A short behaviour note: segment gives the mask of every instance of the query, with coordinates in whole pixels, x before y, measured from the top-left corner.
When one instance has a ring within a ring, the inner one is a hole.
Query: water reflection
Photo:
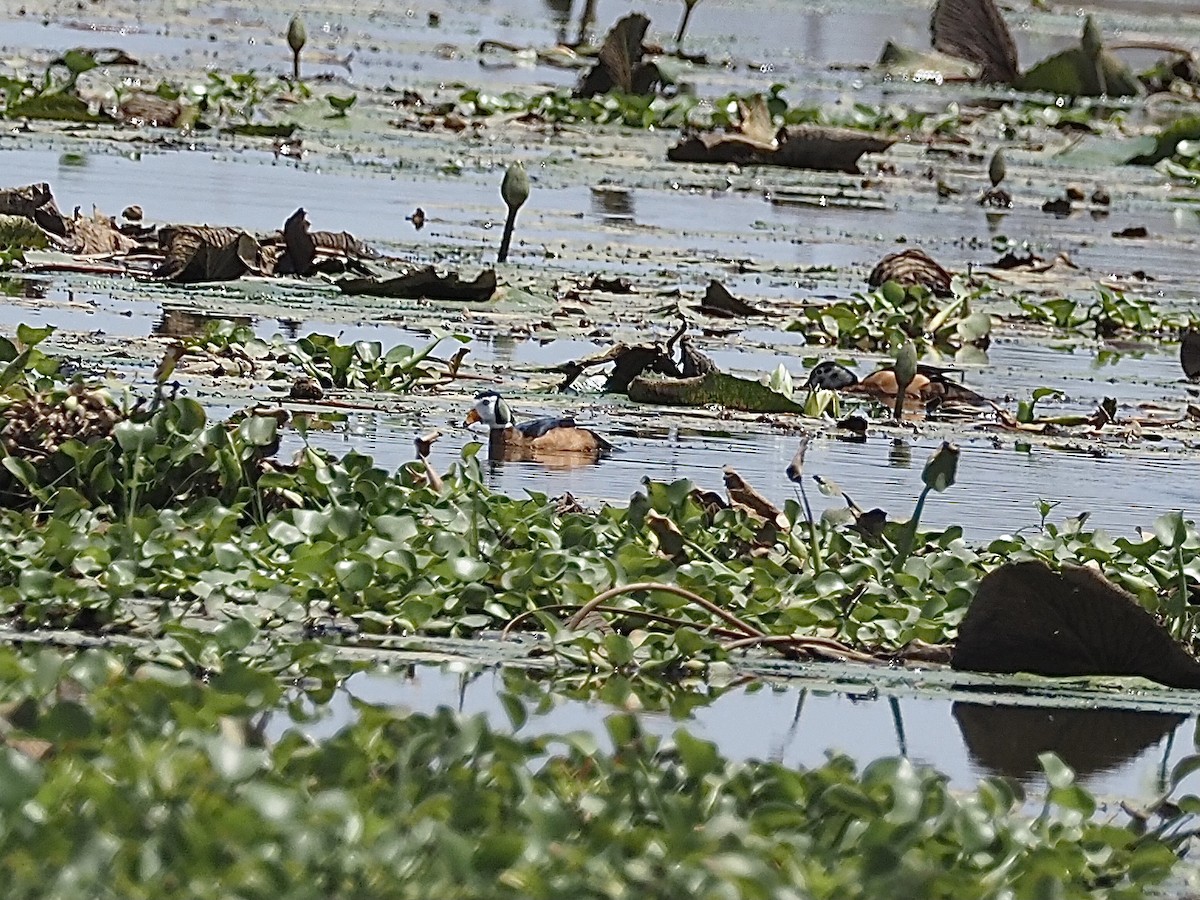
[[[1002,706],[957,702],[952,705],[952,714],[961,731],[967,752],[978,767],[993,774],[1009,776],[1024,781],[1040,776],[1042,769],[1037,757],[1042,752],[1053,751],[1082,778],[1114,772],[1127,765],[1184,723],[1187,717],[1181,714],[1105,709]]]
[[[16,298],[31,299],[45,299],[50,282],[46,280],[40,280],[21,277],[6,277],[0,279],[0,295]]]
[[[164,307],[161,316],[152,329],[152,335],[175,337],[185,337],[203,334],[210,323],[226,320],[240,326],[251,327],[254,320],[248,316],[215,315],[188,309],[175,309]]]
[[[516,731],[526,737],[583,730],[595,735],[601,746],[610,747],[604,719],[615,712],[636,712],[647,732],[668,737],[680,728],[715,744],[730,760],[772,760],[791,767],[820,766],[832,752],[848,755],[860,768],[880,757],[902,755],[943,772],[955,787],[972,788],[986,774],[1016,778],[1037,794],[1046,785],[1036,754],[1050,749],[1076,770],[1082,785],[1096,793],[1146,799],[1161,791],[1165,772],[1194,750],[1188,729],[1195,717],[1178,712],[990,706],[971,702],[952,702],[948,696],[895,695],[876,688],[833,689],[823,678],[818,683],[763,681],[744,676],[717,685],[690,678],[677,682],[582,673],[561,677],[502,668],[442,668],[420,665],[397,670],[355,674],[323,708],[306,707],[290,721],[316,740],[329,736],[356,718],[360,703],[431,713],[444,706],[466,715],[483,715],[495,729]],[[484,660],[493,652],[488,641],[475,644]],[[276,737],[289,725],[279,720],[272,727]],[[524,711],[513,719],[517,705]]]
[[[635,220],[635,212],[633,191],[626,188],[614,186],[600,186],[591,188],[591,206],[593,214],[607,222],[617,222],[625,224],[633,224]]]

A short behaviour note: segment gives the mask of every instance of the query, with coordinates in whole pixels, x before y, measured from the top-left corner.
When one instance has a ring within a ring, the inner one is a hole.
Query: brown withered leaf
[[[480,302],[490,300],[498,287],[495,269],[486,269],[471,281],[464,281],[458,273],[440,274],[430,266],[395,277],[380,280],[374,277],[341,279],[335,283],[344,294],[395,298],[400,299],[424,299]]]
[[[58,208],[47,183],[38,183],[20,187],[0,190],[0,214],[20,216],[31,220],[47,233],[63,238],[68,236],[67,221]]]
[[[788,521],[780,509],[755,489],[735,470],[728,465],[724,467],[724,481],[731,505],[744,507],[782,528],[787,528]]]
[[[155,276],[179,283],[195,283],[234,280],[250,272],[258,271],[258,240],[237,228],[177,225],[163,227],[159,232],[159,242],[164,251],[164,261],[155,272]]]
[[[1019,76],[1017,49],[1007,25],[992,0],[939,0],[934,9],[931,20],[931,35],[934,48],[941,52],[978,64],[981,68],[979,80],[985,83],[1012,84]]]
[[[125,252],[137,246],[137,242],[122,233],[111,218],[94,209],[92,216],[86,217],[78,214],[68,221],[70,236],[74,243],[74,252],[83,255],[105,255]]]
[[[748,303],[732,295],[722,283],[716,280],[711,280],[704,296],[697,308],[699,312],[709,316],[723,318],[751,317],[764,316],[768,314]]]
[[[874,267],[868,278],[869,286],[876,288],[890,281],[906,286],[919,285],[927,288],[936,295],[949,296],[952,292],[951,285],[952,275],[920,248],[911,248],[906,250],[886,256]]]
[[[650,20],[642,14],[631,14],[620,19],[608,33],[600,50],[596,64],[583,77],[575,93],[580,97],[590,97],[617,89],[627,94],[643,95],[652,93],[662,78],[655,63],[643,61],[644,52],[643,41]]]

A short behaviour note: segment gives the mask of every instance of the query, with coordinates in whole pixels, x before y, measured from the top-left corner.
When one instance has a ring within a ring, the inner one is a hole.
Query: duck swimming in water
[[[488,390],[479,393],[463,424],[483,423],[489,427],[489,455],[493,458],[504,459],[522,455],[522,451],[538,451],[595,455],[611,450],[613,446],[591,430],[577,426],[575,419],[568,417],[543,417],[516,425],[511,408],[497,391]]]
[[[887,403],[894,403],[898,392],[898,384],[895,371],[890,367],[883,368],[860,380],[854,372],[837,362],[823,361],[813,368],[806,384],[807,388],[832,390],[854,394],[862,394]],[[926,404],[933,401],[975,404],[987,404],[986,398],[948,377],[950,370],[919,364],[917,373],[904,391],[906,402]]]

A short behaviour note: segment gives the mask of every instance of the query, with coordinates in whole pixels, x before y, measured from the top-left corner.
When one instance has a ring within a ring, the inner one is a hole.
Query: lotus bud
[[[894,366],[898,387],[902,390],[906,389],[916,376],[917,372],[917,352],[914,344],[910,341],[906,341],[897,354]]]
[[[530,192],[530,183],[522,162],[516,162],[507,169],[501,185],[501,195],[508,208],[508,213],[497,261],[503,264],[507,259],[512,235],[518,210],[528,199]]]
[[[511,209],[519,209],[528,199],[530,192],[530,183],[526,172],[522,163],[516,162],[507,169],[501,185],[501,195],[507,206]]]
[[[1006,161],[1002,149],[997,149],[993,155],[990,162],[988,172],[993,187],[997,187],[1006,177]]]
[[[960,450],[955,444],[945,441],[939,449],[930,457],[922,472],[922,480],[926,487],[939,492],[943,492],[955,483]]]
[[[298,82],[300,78],[300,54],[307,41],[307,35],[305,26],[300,16],[293,16],[289,24],[287,32],[287,42],[293,53],[293,79]]]

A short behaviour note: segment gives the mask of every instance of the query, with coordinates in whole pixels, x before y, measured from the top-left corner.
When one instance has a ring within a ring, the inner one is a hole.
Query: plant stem
[[[911,553],[924,503],[931,489],[927,485],[920,494],[912,516],[902,535],[900,545],[893,563],[893,571],[899,572]]]
[[[823,567],[823,562],[818,538],[816,525],[811,508],[804,489],[803,481],[799,481],[799,485],[801,496],[805,510],[809,534],[814,573],[819,573]]]
[[[506,262],[509,250],[511,239],[515,226],[515,220],[518,212],[518,208],[514,206],[509,208],[509,210],[503,234],[498,256],[498,262],[502,263]]]
[[[677,46],[681,44],[691,14],[694,7],[694,3],[685,3],[685,8],[674,41]]]
[[[1176,547],[1176,557],[1178,581],[1177,586],[1177,597],[1173,605],[1174,630],[1176,639],[1183,641],[1191,636],[1186,635],[1186,631],[1188,596],[1188,588],[1182,543]]]
[[[296,83],[300,83],[300,51],[295,51],[293,57],[293,79]]]

